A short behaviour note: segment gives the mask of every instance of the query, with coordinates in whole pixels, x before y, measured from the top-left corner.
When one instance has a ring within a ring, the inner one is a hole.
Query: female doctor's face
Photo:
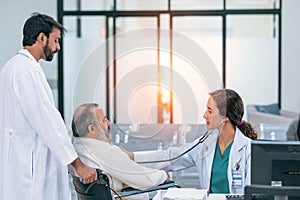
[[[219,109],[217,107],[215,102],[212,97],[209,97],[208,101],[207,102],[207,108],[203,116],[203,117],[206,121],[207,128],[208,130],[219,129],[221,128],[224,122],[224,116],[221,116],[220,113]]]

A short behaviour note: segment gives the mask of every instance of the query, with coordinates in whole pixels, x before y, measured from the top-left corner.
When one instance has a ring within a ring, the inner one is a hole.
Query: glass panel
[[[64,8],[62,9],[67,10],[77,10],[77,0],[64,0],[63,3],[64,5],[63,6]]]
[[[117,57],[116,63],[117,67],[116,74],[116,88],[111,92],[115,92],[117,100],[117,123],[127,123],[131,124],[150,123],[157,123],[157,111],[158,71],[157,64],[158,60],[157,55],[157,19],[152,17],[140,18],[129,17],[127,18],[118,18],[118,33],[116,39],[116,47]]]
[[[64,0],[64,10],[69,11],[73,11],[80,10],[84,11],[99,10],[113,10],[113,0]]]
[[[106,34],[105,17],[101,16],[79,16],[77,17],[72,16],[68,17],[64,17],[64,19],[63,23],[67,30],[66,36],[69,37],[77,37],[86,38],[95,37],[105,39]],[[78,30],[79,32],[79,37],[78,34]]]
[[[173,66],[174,72],[173,76],[174,94],[174,99],[179,98],[180,105],[174,105],[174,123],[195,123],[204,122],[202,117],[206,107],[205,107],[209,91],[222,87],[221,75],[222,73],[222,17],[175,17],[173,21],[174,32],[173,35]],[[185,115],[179,112],[184,112],[190,113]],[[192,98],[195,103],[189,103]],[[176,91],[183,96],[180,98]],[[183,90],[187,94],[182,95]],[[184,88],[190,88],[189,91]]]
[[[105,27],[105,17],[82,17],[81,19],[82,33],[80,38],[76,36],[76,17],[64,17],[64,26],[69,30],[64,38],[64,105],[65,111],[64,109],[65,120],[68,128],[70,128],[70,124],[73,111],[80,104],[88,102],[97,102],[105,110],[106,105],[105,102],[105,72],[106,68],[105,57],[105,35],[101,35],[100,31]]]
[[[166,10],[168,7],[167,0],[128,0],[117,0],[117,10],[154,10],[152,11],[161,10]]]
[[[276,15],[240,15],[238,16],[228,16],[227,33],[227,37],[232,38],[230,37],[237,38],[251,38],[255,37],[264,38],[268,38],[273,37],[274,33],[276,35],[278,25],[278,21]]]
[[[171,0],[171,9],[174,10],[208,10],[219,9],[223,9],[223,0],[183,0],[185,1],[179,0]]]
[[[278,21],[276,17],[274,21],[272,15],[257,15],[255,16],[228,16],[228,28],[229,32],[227,40],[227,69],[226,73],[227,87],[236,89],[243,98],[245,106],[249,104],[266,104],[278,102],[278,37],[277,33]]]
[[[268,9],[279,8],[279,0],[226,0],[226,5],[227,9]]]
[[[106,33],[105,21],[105,17],[94,16],[90,16],[88,17],[81,17],[81,28],[82,34],[81,32],[81,37],[86,38],[91,38],[95,37],[98,38],[105,39]]]
[[[157,18],[151,17],[117,17],[116,20],[116,29],[117,33],[121,33],[127,31],[146,28],[156,28],[157,26]]]

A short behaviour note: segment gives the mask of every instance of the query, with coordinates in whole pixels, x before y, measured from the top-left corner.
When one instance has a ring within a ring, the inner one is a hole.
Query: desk
[[[211,200],[226,200],[226,195],[228,194],[209,194],[208,199]]]
[[[226,200],[226,195],[228,194],[209,194],[206,199],[207,200]],[[167,191],[163,190],[164,191],[159,190],[161,191],[158,191],[156,195],[153,198],[153,200],[162,200]],[[175,189],[180,191],[181,188],[177,188]],[[205,191],[206,192],[208,191],[202,190],[198,190],[203,192]],[[199,197],[202,198],[202,197],[203,196]],[[184,188],[183,189],[184,191]]]

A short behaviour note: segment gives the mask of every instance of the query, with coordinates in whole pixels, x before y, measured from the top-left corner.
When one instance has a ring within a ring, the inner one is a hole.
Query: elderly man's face
[[[96,108],[96,113],[97,119],[99,124],[102,129],[103,130],[100,130],[102,133],[103,131],[108,140],[108,142],[111,142],[112,141],[112,137],[109,131],[110,122],[107,118],[104,112],[101,108]]]

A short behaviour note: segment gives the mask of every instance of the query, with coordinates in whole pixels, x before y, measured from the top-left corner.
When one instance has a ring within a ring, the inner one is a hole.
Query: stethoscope
[[[193,149],[197,146],[205,141],[213,131],[209,130],[207,131],[206,131],[204,135],[200,138],[198,142],[190,148],[185,151],[179,155],[175,157],[168,159],[163,160],[147,161],[137,162],[140,164],[152,163],[167,162],[175,160],[181,157],[185,154],[192,150]]]

